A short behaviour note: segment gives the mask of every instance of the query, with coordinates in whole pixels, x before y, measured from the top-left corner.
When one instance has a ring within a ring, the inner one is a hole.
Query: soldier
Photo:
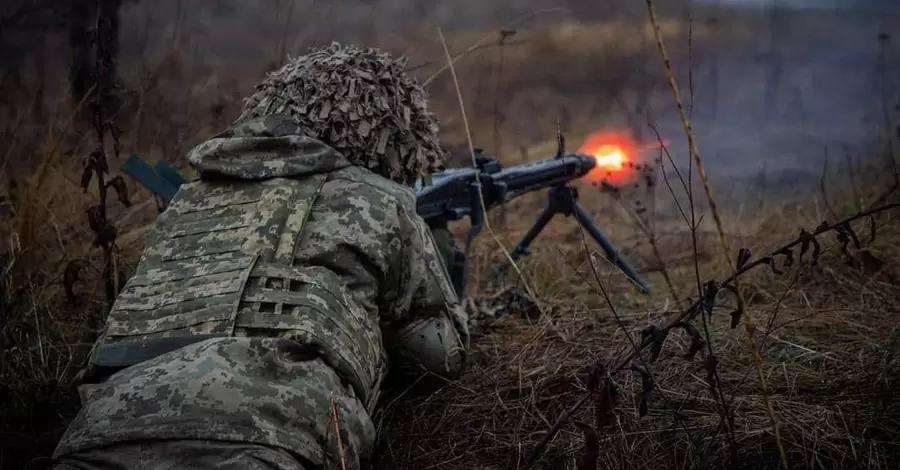
[[[259,84],[233,127],[190,150],[188,158],[200,177],[182,187],[157,222],[134,275],[124,287],[91,354],[80,391],[83,407],[56,448],[57,469],[153,468],[280,469],[362,468],[372,450],[377,435],[372,417],[389,365],[405,372],[417,368],[452,380],[462,372],[468,338],[468,317],[454,289],[432,233],[416,212],[413,184],[422,175],[441,169],[444,154],[439,146],[436,118],[427,111],[424,92],[403,70],[405,62],[378,51],[334,44],[291,60]]]

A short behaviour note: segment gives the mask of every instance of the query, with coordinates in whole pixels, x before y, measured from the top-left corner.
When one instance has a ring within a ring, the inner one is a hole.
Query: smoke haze
[[[454,51],[462,51],[488,33],[487,47],[458,61],[458,69],[476,144],[496,154],[553,141],[558,116],[567,131],[581,136],[592,128],[627,127],[653,141],[652,123],[682,165],[687,163],[686,144],[648,24],[644,2],[632,0],[591,1],[583,0],[450,0],[427,2],[392,0],[308,0],[188,2],[183,0],[127,1],[121,14],[119,74],[144,127],[156,111],[160,137],[183,136],[163,150],[171,159],[231,120],[241,100],[265,72],[309,47],[335,40],[378,46],[410,57],[410,66],[422,80],[435,79],[427,85],[449,146],[460,146],[462,129],[452,83],[446,73],[435,77],[444,61],[436,30],[441,26]],[[767,0],[656,1],[660,16],[679,32],[667,36],[667,46],[698,140],[699,150],[712,174],[753,179],[763,169],[770,174],[788,172],[809,182],[817,179],[826,155],[834,162],[853,156],[872,155],[885,130],[893,127],[898,87],[898,47],[888,33],[900,27],[900,3],[884,0],[779,0],[777,10]],[[45,61],[35,60],[33,68],[48,76],[65,77],[65,38],[40,44]],[[496,34],[503,27],[517,30],[500,54]],[[15,71],[29,70],[23,58],[7,62]],[[694,45],[687,47],[688,17],[695,32]],[[184,108],[184,116],[173,115],[172,109]],[[20,42],[15,57],[29,44]]]

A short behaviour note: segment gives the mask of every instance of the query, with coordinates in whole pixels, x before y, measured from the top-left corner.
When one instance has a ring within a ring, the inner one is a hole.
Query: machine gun
[[[651,289],[596,226],[590,215],[578,202],[578,191],[567,183],[585,176],[596,167],[596,160],[592,156],[581,153],[564,153],[561,137],[559,149],[555,158],[503,168],[497,160],[484,155],[482,149],[475,149],[476,168],[450,169],[431,175],[431,185],[417,184],[417,213],[434,229],[446,228],[449,222],[469,218],[472,225],[466,237],[464,252],[455,251],[453,264],[450,268],[458,292],[464,297],[467,292],[468,269],[467,264],[472,243],[483,229],[485,212],[530,192],[548,189],[548,204],[538,216],[534,224],[511,250],[510,255],[513,260],[530,253],[530,245],[555,215],[572,216],[602,249],[606,258],[623,272],[644,294],[651,295]],[[495,278],[508,266],[504,265],[490,277]]]
[[[650,288],[596,226],[588,212],[577,202],[579,191],[567,184],[584,176],[596,167],[596,161],[592,156],[581,153],[564,153],[562,137],[556,157],[550,159],[503,168],[497,160],[486,156],[480,148],[475,151],[476,168],[449,169],[432,175],[430,184],[416,183],[418,213],[432,229],[446,228],[448,223],[468,217],[472,223],[466,238],[464,251],[454,250],[454,263],[449,268],[457,291],[464,299],[468,290],[468,259],[473,241],[483,229],[485,217],[484,209],[489,210],[530,192],[548,189],[548,203],[531,228],[512,249],[510,255],[513,260],[530,253],[529,246],[555,215],[573,216],[602,249],[607,259],[617,267],[646,294],[651,294]],[[123,172],[139,182],[156,196],[160,210],[165,208],[181,184],[187,182],[178,172],[161,161],[152,168],[136,155],[131,155],[122,167]],[[502,273],[504,267],[493,273],[493,279]]]

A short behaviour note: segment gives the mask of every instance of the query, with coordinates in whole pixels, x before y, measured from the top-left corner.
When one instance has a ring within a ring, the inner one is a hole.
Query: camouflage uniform
[[[422,147],[404,146],[392,134],[392,144],[357,154],[309,136],[320,134],[299,116],[265,103],[266,113],[251,96],[236,126],[194,148],[188,156],[201,178],[182,187],[158,221],[136,271],[118,298],[92,354],[88,383],[78,389],[84,406],[55,450],[59,468],[246,468],[285,469],[362,468],[377,437],[372,417],[388,366],[417,367],[451,378],[460,374],[468,335],[467,317],[457,298],[430,229],[416,213],[413,174],[434,169],[422,161],[441,162],[432,152],[424,161]],[[444,354],[435,361],[423,360],[422,341],[430,335],[440,343],[425,345]],[[323,57],[347,56],[349,50],[333,44]],[[348,54],[385,60],[383,55],[351,48]],[[312,54],[286,66],[300,67]],[[367,165],[366,158],[389,164]],[[406,132],[414,136],[417,126],[407,126]]]

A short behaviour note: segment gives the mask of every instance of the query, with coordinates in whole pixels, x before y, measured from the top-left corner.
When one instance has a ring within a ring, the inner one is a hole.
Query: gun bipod
[[[548,188],[548,204],[537,218],[534,224],[510,251],[511,259],[516,260],[524,255],[530,255],[530,245],[554,216],[558,214],[566,217],[574,216],[579,225],[589,234],[602,249],[606,258],[623,272],[644,293],[650,296],[652,291],[649,286],[634,270],[630,265],[618,252],[612,244],[602,233],[593,221],[591,216],[578,202],[578,190],[567,185],[561,185]],[[498,266],[490,276],[492,283],[508,270],[509,265],[505,263]]]

